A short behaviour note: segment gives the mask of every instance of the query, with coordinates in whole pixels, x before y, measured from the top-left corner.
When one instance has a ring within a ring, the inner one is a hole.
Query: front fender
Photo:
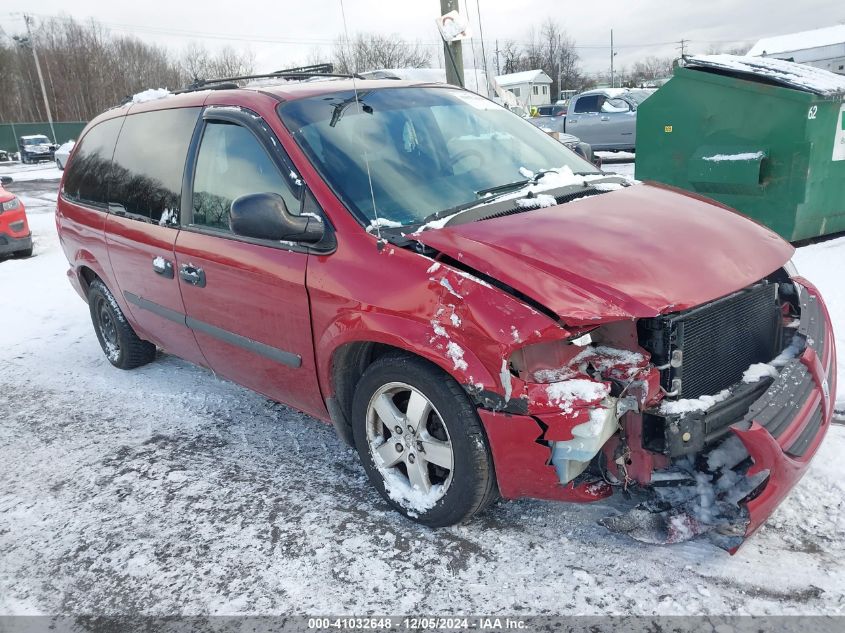
[[[327,351],[318,355],[318,375],[325,397],[333,395],[331,375],[333,358],[339,349],[350,343],[381,343],[409,352],[426,359],[435,364],[465,387],[474,386],[480,389],[494,388],[496,378],[492,376],[467,342],[458,337],[438,335],[430,322],[394,314],[355,311],[338,315],[317,342],[318,349]]]

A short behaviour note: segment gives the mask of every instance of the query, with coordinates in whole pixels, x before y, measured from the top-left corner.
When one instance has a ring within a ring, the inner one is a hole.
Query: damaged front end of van
[[[640,501],[633,509],[601,521],[606,528],[650,543],[675,543],[704,535],[731,553],[764,522],[802,476],[831,423],[836,376],[834,341],[829,316],[818,291],[787,263],[792,248],[741,217],[718,210],[722,226],[701,227],[696,244],[690,243],[686,252],[646,230],[629,242],[629,252],[601,248],[601,239],[579,239],[592,228],[597,236],[613,227],[615,212],[591,213],[592,199],[568,206],[569,227],[579,227],[567,236],[543,231],[543,209],[532,218],[538,238],[527,248],[507,240],[507,227],[479,223],[423,233],[419,237],[436,255],[516,296],[530,297],[559,318],[559,329],[518,336],[502,362],[498,388],[464,385],[477,404],[492,450],[500,492],[505,499],[527,497],[567,501],[594,501],[620,491]],[[646,185],[611,194],[624,206],[638,205],[637,196],[647,196],[655,226],[670,220],[661,203],[684,204],[684,224],[695,223],[715,208],[709,202]],[[684,260],[701,263],[694,272]],[[648,250],[642,242],[654,237]]]

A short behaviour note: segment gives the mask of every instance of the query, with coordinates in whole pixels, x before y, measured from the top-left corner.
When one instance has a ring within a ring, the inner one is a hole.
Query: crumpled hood
[[[538,210],[419,233],[415,239],[514,288],[554,311],[566,323],[574,325],[621,319],[648,317],[693,307],[741,289],[780,268],[790,257],[795,249],[770,230],[714,202],[657,184],[645,184]]]

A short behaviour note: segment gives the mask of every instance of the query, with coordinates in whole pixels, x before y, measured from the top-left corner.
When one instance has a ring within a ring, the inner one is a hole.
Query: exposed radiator
[[[781,319],[777,299],[777,284],[764,282],[704,305],[682,312],[638,321],[638,331],[641,345],[652,354],[652,360],[657,366],[670,365],[661,371],[662,386],[669,392],[677,391],[677,398],[691,398],[715,394],[740,381],[744,372],[751,364],[770,361],[779,351]]]

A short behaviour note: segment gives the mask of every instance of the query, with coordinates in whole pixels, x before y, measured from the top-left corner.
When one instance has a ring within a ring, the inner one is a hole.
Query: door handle
[[[174,270],[172,262],[167,260],[160,256],[155,256],[152,261],[152,267],[154,272],[166,278],[170,279],[174,279]]]
[[[609,121],[609,117],[605,116],[603,116],[599,119],[602,121]]]
[[[199,287],[205,287],[206,283],[206,278],[205,273],[201,268],[188,264],[183,264],[180,268],[179,274],[182,280],[192,285]]]

